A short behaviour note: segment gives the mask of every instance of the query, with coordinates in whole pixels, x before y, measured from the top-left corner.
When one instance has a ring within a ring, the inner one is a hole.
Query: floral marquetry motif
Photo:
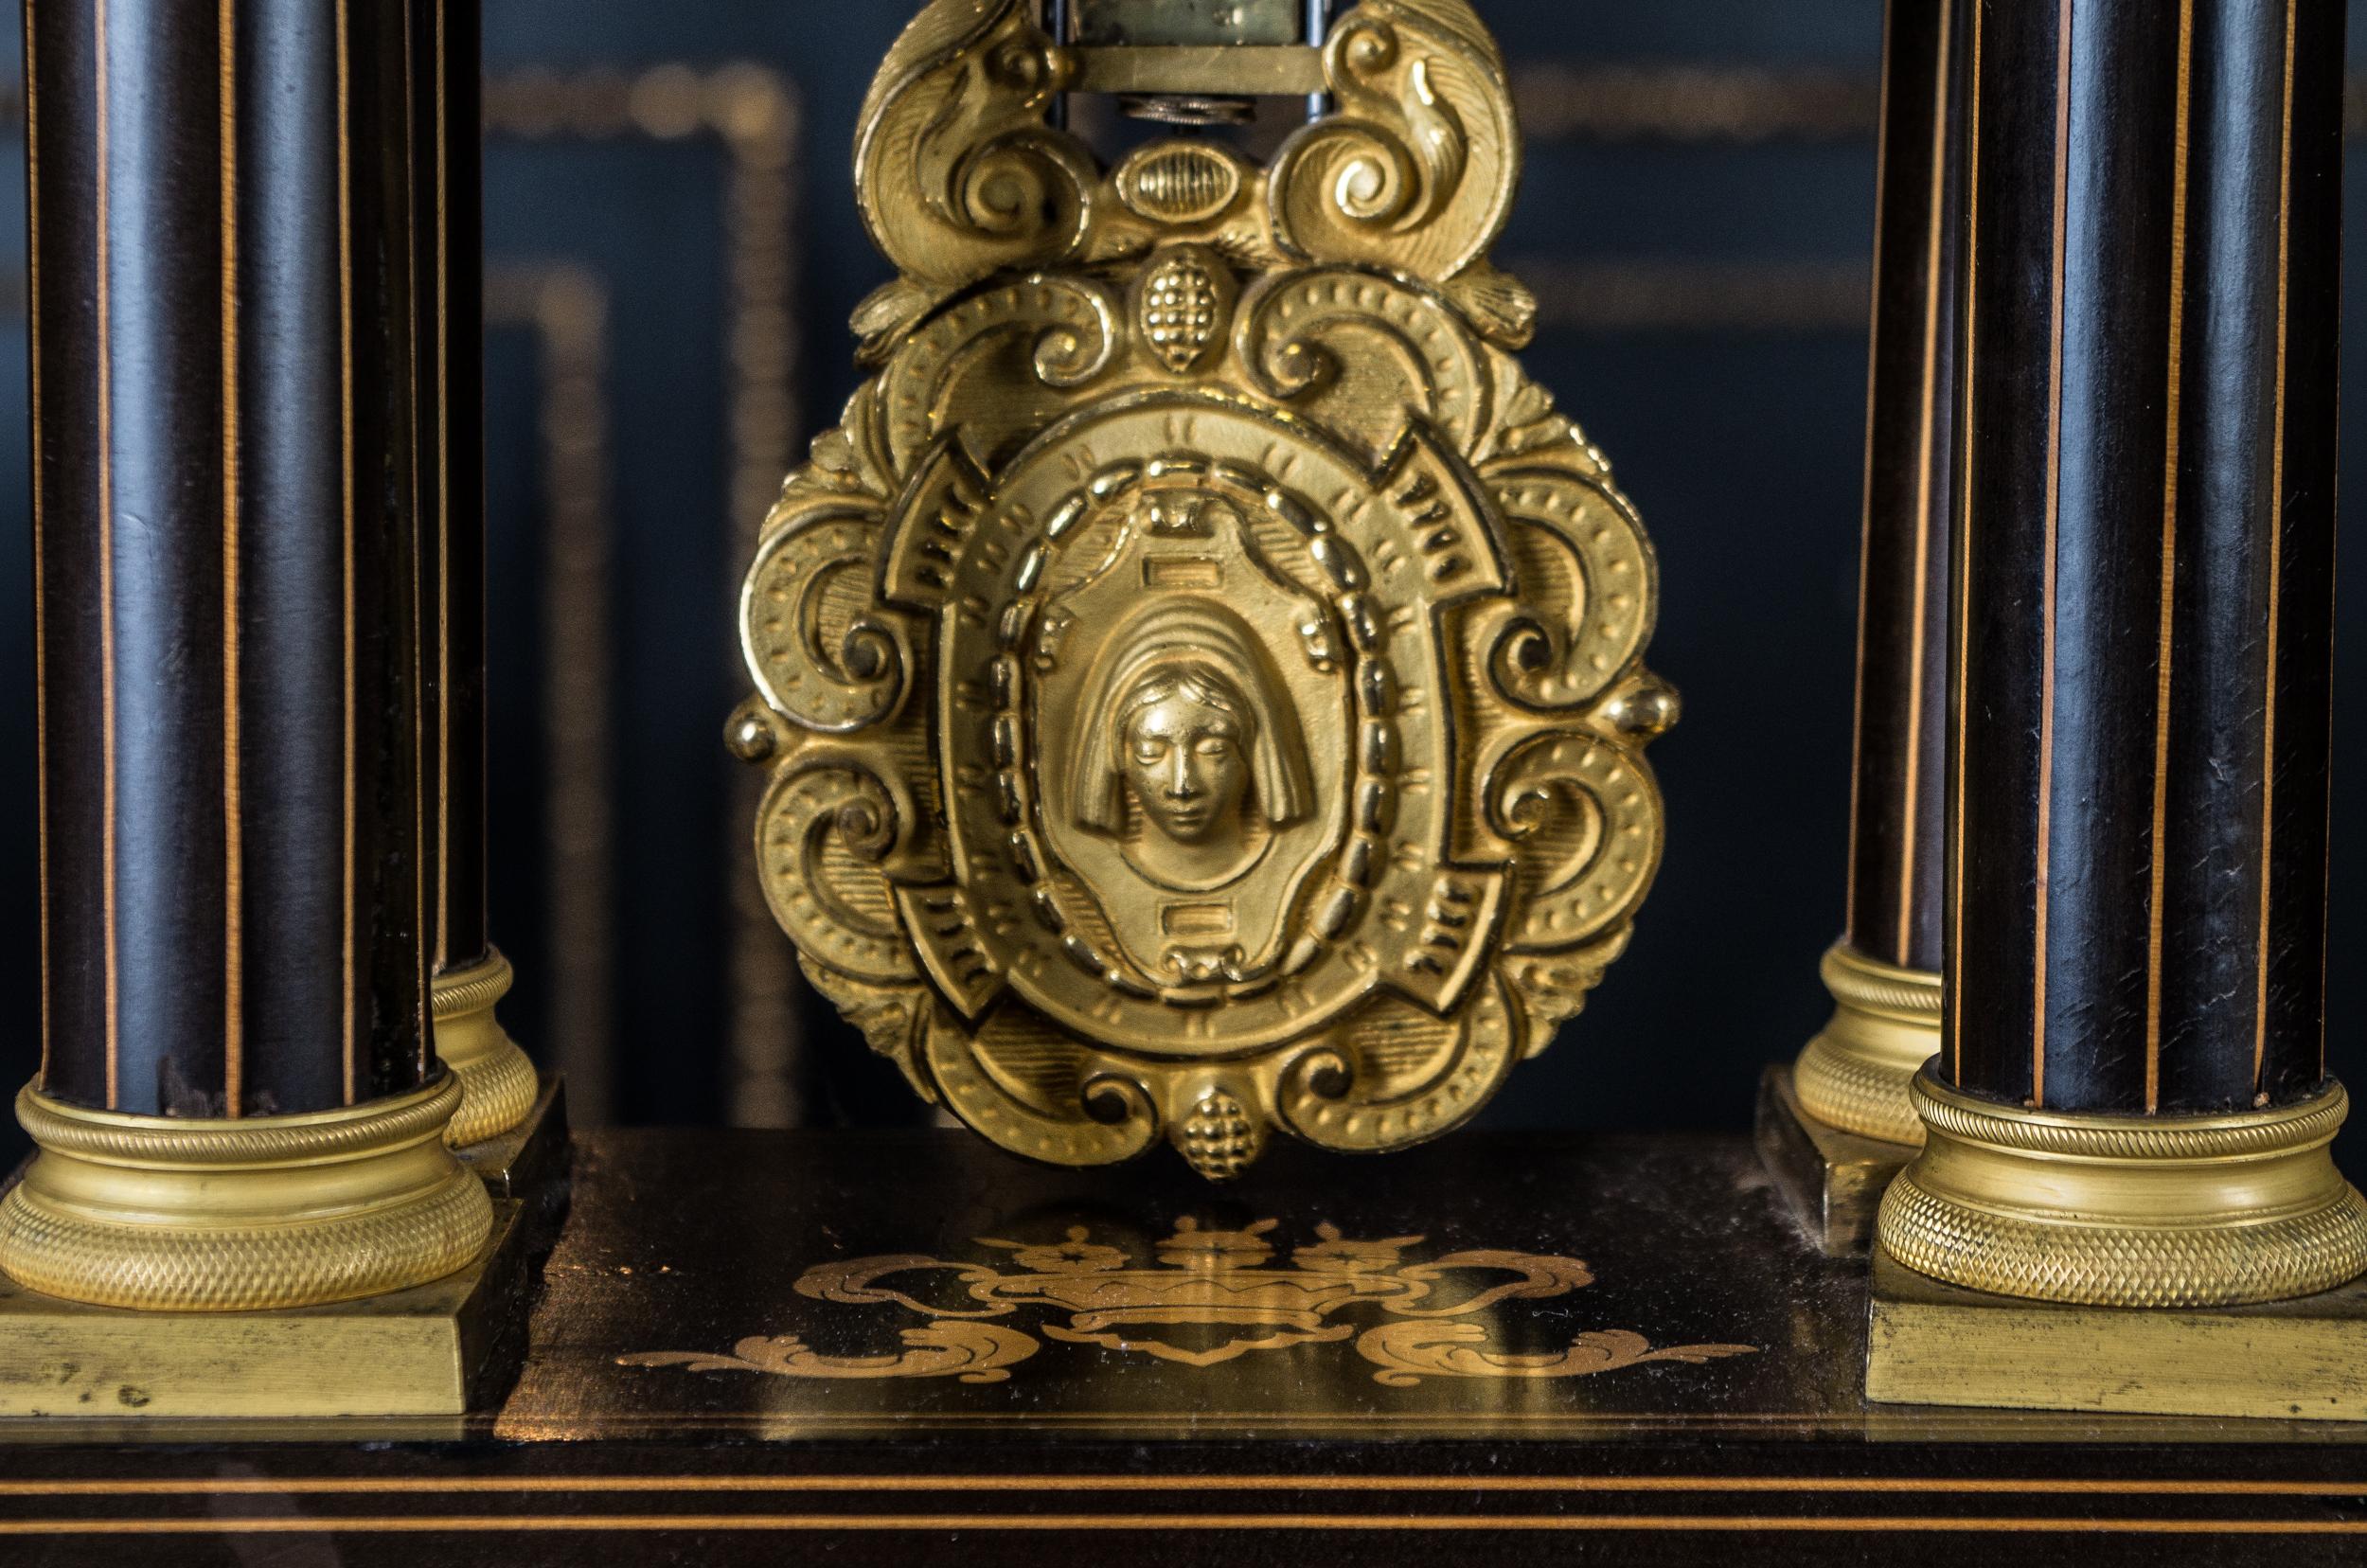
[[[1271,1218],[1237,1230],[1206,1230],[1185,1218],[1145,1256],[1094,1238],[1087,1227],[1070,1227],[1065,1242],[1027,1244],[980,1238],[976,1245],[1007,1256],[1011,1268],[904,1254],[816,1264],[797,1280],[796,1293],[818,1303],[858,1306],[896,1305],[927,1321],[901,1329],[901,1351],[851,1357],[818,1353],[798,1336],[747,1336],[731,1352],[642,1351],[618,1357],[619,1365],[829,1380],[952,1379],[970,1383],[1007,1382],[1012,1366],[1057,1342],[1201,1370],[1305,1346],[1351,1343],[1383,1387],[1409,1388],[1427,1379],[1569,1380],[1654,1363],[1701,1364],[1759,1352],[1739,1343],[1661,1345],[1628,1328],[1581,1331],[1566,1348],[1530,1354],[1498,1347],[1496,1309],[1508,1302],[1557,1301],[1594,1284],[1593,1272],[1579,1258],[1501,1250],[1460,1250],[1423,1263],[1404,1256],[1427,1238],[1350,1239],[1327,1222],[1282,1257]],[[1372,1318],[1371,1308],[1384,1316],[1360,1332],[1355,1317]],[[984,1320],[1033,1319],[1026,1328]]]
[[[1464,1122],[1572,1014],[1621,948],[1662,856],[1664,811],[1642,748],[1676,719],[1677,697],[1641,665],[1658,602],[1653,552],[1606,463],[1514,360],[1532,313],[1526,293],[1485,259],[1509,204],[1518,155],[1500,57],[1462,0],[1365,0],[1322,52],[1339,111],[1296,134],[1264,171],[1205,142],[1156,142],[1109,172],[1047,114],[1074,64],[1015,0],[938,0],[899,43],[867,103],[857,172],[871,232],[904,274],[857,317],[873,379],[783,490],[746,585],[741,633],[756,696],[733,718],[733,749],[772,772],[756,831],[765,889],[814,982],[923,1093],[1007,1149],[1063,1165],[1126,1160],[1164,1136],[1212,1180],[1245,1170],[1277,1127],[1331,1149],[1386,1151]]]

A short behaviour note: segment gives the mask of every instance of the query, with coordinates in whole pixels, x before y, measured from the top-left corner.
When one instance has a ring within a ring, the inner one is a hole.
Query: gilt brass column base
[[[1869,957],[1844,943],[1826,953],[1821,974],[1837,1006],[1833,1018],[1802,1052],[1791,1074],[1795,1095],[1809,1119],[1849,1134],[1912,1149],[1924,1144],[1924,1126],[1910,1099],[1910,1085],[1923,1065],[1942,1049],[1942,983],[1939,974],[1891,966]]]
[[[1876,1402],[1958,1407],[2315,1420],[2367,1420],[2367,1283],[2357,1282],[2302,1300],[2256,1306],[2140,1310],[2042,1303],[1965,1290],[1919,1275],[1878,1250],[1874,1258],[1866,1393]]]
[[[494,1010],[514,984],[514,972],[508,961],[497,952],[481,964],[436,974],[432,986],[436,1047],[439,1058],[461,1079],[466,1098],[450,1125],[448,1142],[464,1148],[497,1137],[521,1124],[536,1102],[540,1084],[533,1063],[502,1028]]]
[[[532,1269],[521,1205],[495,1203],[491,1237],[473,1261],[457,1273],[413,1290],[339,1305],[236,1313],[159,1313],[86,1306],[45,1296],[0,1278],[0,1416],[67,1418],[59,1434],[73,1436],[76,1421],[88,1420],[96,1432],[132,1418],[279,1419],[350,1417],[454,1417],[495,1406],[523,1360]]]
[[[1887,1184],[1918,1152],[1914,1148],[1882,1142],[1835,1128],[1809,1114],[1801,1104],[1794,1087],[1794,1068],[1782,1066],[1768,1068],[1762,1077],[1754,1124],[1754,1143],[1768,1175],[1812,1242],[1828,1256],[1862,1256],[1870,1244],[1878,1205]]]
[[[455,1274],[482,1254],[493,1219],[484,1185],[461,1167],[443,1140],[463,1091],[449,1072],[418,1094],[311,1114],[217,1120],[125,1115],[61,1104],[28,1088],[17,1097],[18,1118],[40,1150],[0,1203],[0,1269],[21,1286],[66,1300],[154,1312],[238,1312],[320,1305],[400,1292]]]
[[[2340,1084],[2296,1104],[2215,1116],[2107,1116],[2032,1110],[1961,1094],[1924,1073],[1913,1084],[1914,1102],[1930,1131],[1925,1150],[1889,1185],[1878,1219],[1877,1242],[1893,1259],[1930,1277],[1965,1288],[2028,1299],[2099,1307],[2176,1308],[2229,1306],[2303,1298],[2335,1289],[2367,1273],[2367,1202],[2338,1172],[2328,1149],[2348,1111]]]

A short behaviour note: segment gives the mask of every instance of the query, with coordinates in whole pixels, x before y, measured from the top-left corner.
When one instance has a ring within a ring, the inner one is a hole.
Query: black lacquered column
[[[431,789],[438,804],[436,839],[430,846],[434,902],[433,1004],[440,1053],[463,1082],[467,1098],[451,1130],[454,1143],[472,1146],[513,1128],[530,1113],[540,1085],[534,1068],[496,1021],[495,1007],[511,987],[511,969],[489,938],[487,821],[487,638],[483,356],[483,276],[480,0],[410,0],[413,14],[414,232],[419,342],[416,407],[430,623],[436,631],[428,675]]]
[[[420,27],[428,51],[418,72],[417,116],[424,138],[418,162],[423,212],[434,216],[418,231],[423,346],[420,383],[424,502],[432,509],[436,615],[442,636],[434,676],[436,789],[442,803],[437,849],[436,965],[445,970],[472,968],[492,958],[488,918],[487,788],[487,628],[483,361],[484,342],[480,32],[480,0],[445,0],[423,8]]]
[[[1972,0],[1894,0],[1887,9],[1876,250],[1846,934],[1822,966],[1839,1010],[1795,1064],[1792,1081],[1801,1111],[1823,1125],[1899,1147],[1894,1165],[1923,1136],[1907,1088],[1914,1074],[1939,1048],[1950,513],[1956,438],[1956,305],[1962,249],[1963,83]]]
[[[1972,39],[1963,492],[1959,519],[1947,1038],[1925,1118],[1978,1144],[2097,1138],[2105,1164],[2186,1140],[2190,1162],[2292,1149],[2296,1186],[2276,1196],[2262,1171],[2210,1199],[2195,1174],[2150,1173],[2152,1233],[2208,1234],[2224,1266],[2187,1254],[2188,1283],[2155,1282],[2166,1300],[2298,1294],[2348,1277],[2365,1261],[2355,1197],[2333,1177],[2321,1147],[2342,1114],[2323,1056],[2342,87],[2342,8],[2334,0],[2057,0],[1982,10]],[[1882,1238],[1905,1262],[1989,1289],[2103,1299],[2058,1248],[2043,1279],[2031,1257],[1952,1258],[1902,1217],[1947,1175],[1937,1149],[1894,1190]],[[2098,1118],[2144,1121],[2168,1138],[2130,1139]],[[2310,1223],[2279,1240],[2268,1218],[2287,1213]],[[2125,1285],[2147,1269],[2138,1256],[2118,1265]]]
[[[421,849],[432,830],[422,781],[422,634],[416,469],[401,15],[363,3],[347,18],[318,0],[244,0],[232,10],[160,0],[44,0],[28,15],[38,168],[38,440],[47,963],[44,1091],[73,1104],[157,1115],[232,1116],[311,1112],[418,1089],[433,1072],[419,953],[429,930]]]
[[[1959,279],[1962,136],[1958,87],[1970,0],[1894,0],[1889,9],[1870,391],[1846,940],[1852,951],[1895,969],[1935,973],[1941,955],[1949,515],[1955,437],[1955,295]]]
[[[236,1131],[249,1121],[326,1120],[357,1150],[381,1122],[442,1124],[459,1096],[438,1067],[427,1006],[437,829],[427,722],[435,627],[419,497],[433,442],[422,430],[414,67],[418,9],[387,0],[35,0],[27,12],[41,709],[44,1045],[41,1077],[20,1110],[44,1152],[0,1226],[0,1259],[19,1279],[57,1293],[105,1296],[58,1238],[95,1221],[37,1179],[86,1153],[92,1113],[118,1113],[134,1139],[149,1123],[172,1153],[206,1168],[294,1147]],[[477,1210],[413,1159],[410,1185],[444,1204],[448,1234],[425,1255],[325,1261],[318,1279],[273,1282],[283,1298],[355,1293],[452,1269]],[[161,1305],[169,1269],[127,1267],[125,1305]],[[200,1194],[175,1229],[195,1233],[229,1218]],[[194,1304],[226,1304],[196,1282]]]

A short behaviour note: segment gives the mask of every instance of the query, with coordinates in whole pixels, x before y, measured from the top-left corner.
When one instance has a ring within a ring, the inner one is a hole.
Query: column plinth
[[[2339,292],[2343,8],[2327,0],[2282,8],[2213,0],[1983,8],[1971,45],[1962,493],[1957,521],[1946,1044],[1915,1089],[1929,1142],[1884,1199],[1877,1238],[1890,1260],[1951,1286],[2053,1303],[2198,1309],[2284,1300],[2327,1290],[2367,1270],[2367,1214],[2327,1151],[2348,1102],[2323,1067],[2337,334],[2323,310]]]
[[[1882,1186],[1923,1140],[1908,1090],[1915,1072],[1939,1049],[1950,499],[1957,441],[1956,296],[1961,276],[1962,84],[1969,0],[1892,0],[1885,33],[1847,900],[1845,934],[1821,966],[1837,1011],[1789,1069],[1774,1069],[1763,1102],[1757,1139],[1771,1171],[1821,1244],[1834,1254],[1863,1250]]]
[[[428,496],[441,444],[424,366],[434,360],[432,125],[419,113],[444,14],[436,0],[101,0],[98,5],[37,2],[27,14],[42,812],[43,1062],[18,1111],[40,1153],[0,1209],[0,1269],[29,1290],[89,1304],[173,1311],[284,1310],[410,1289],[468,1269],[495,1231],[492,1201],[444,1145],[464,1087],[437,1058],[429,999],[440,796],[432,784],[438,633]]]

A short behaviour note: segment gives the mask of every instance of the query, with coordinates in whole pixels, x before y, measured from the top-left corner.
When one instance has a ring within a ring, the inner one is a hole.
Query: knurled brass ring
[[[514,969],[506,956],[496,950],[478,965],[436,973],[433,983],[433,1012],[437,1023],[492,1007],[509,993],[514,984]]]
[[[2085,1117],[1979,1100],[1939,1084],[1927,1071],[1913,1085],[1913,1100],[1930,1132],[1923,1153],[1891,1185],[1878,1219],[1878,1243],[1902,1265],[1948,1283],[1998,1294],[2081,1305],[2136,1308],[2227,1306],[2293,1298],[2325,1292],[2367,1272],[2367,1203],[2336,1171],[2327,1147],[2347,1112],[2347,1096],[2338,1083],[2306,1101],[2256,1113],[2195,1118]]]
[[[1838,1007],[1832,1021],[1802,1052],[1794,1066],[1794,1087],[1804,1113],[1827,1126],[1864,1137],[1913,1148],[1924,1142],[1924,1129],[1908,1094],[1914,1074],[1940,1049],[1941,983],[1937,974],[1882,964],[1842,943],[1826,953],[1821,972]]]
[[[463,1098],[457,1076],[447,1074],[416,1095],[305,1116],[198,1121],[130,1116],[66,1106],[28,1088],[18,1096],[19,1117],[41,1148],[22,1180],[0,1200],[0,1269],[28,1290],[98,1306],[164,1311],[240,1311],[321,1305],[405,1290],[456,1273],[479,1256],[491,1230],[493,1210],[480,1180],[458,1164],[444,1142],[445,1129]]]
[[[498,950],[478,965],[436,974],[432,989],[438,1055],[462,1083],[466,1098],[449,1125],[448,1141],[457,1148],[478,1144],[517,1127],[529,1114],[540,1090],[540,1078],[533,1063],[502,1028],[494,1009],[513,987],[514,971]]]
[[[1884,964],[1842,942],[1828,951],[1820,964],[1821,976],[1837,1004],[1859,1010],[1895,1016],[1902,1021],[1930,1022],[1935,1028],[1942,1010],[1942,978],[1939,973]]]

